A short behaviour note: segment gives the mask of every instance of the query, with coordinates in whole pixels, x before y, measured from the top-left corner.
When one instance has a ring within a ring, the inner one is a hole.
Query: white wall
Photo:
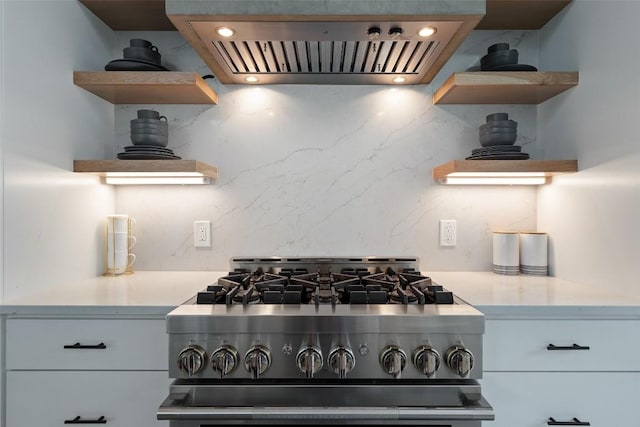
[[[0,303],[2,303],[4,296],[4,289],[3,285],[4,275],[4,245],[3,230],[4,206],[4,165],[3,146],[5,126],[5,105],[6,101],[5,92],[4,66],[5,38],[4,5],[4,0],[0,0]],[[0,354],[2,354],[2,349],[0,346]],[[0,426],[2,421],[0,418]],[[0,343],[3,341],[0,338]]]
[[[580,173],[556,179],[553,185],[540,189],[538,200],[538,220],[540,230],[549,232],[551,237],[551,268],[553,274],[564,279],[622,289],[637,288],[640,270],[640,143],[638,135],[640,87],[638,80],[640,61],[638,54],[637,19],[640,15],[640,2],[634,1],[575,1],[540,33],[540,63],[543,69],[566,70],[579,70],[580,82],[576,88],[541,105],[538,116],[538,139],[546,158],[578,158]]]
[[[4,297],[4,274],[3,270],[4,254],[3,222],[4,212],[4,200],[3,193],[4,188],[3,175],[4,175],[3,144],[5,106],[4,75],[4,55],[5,49],[4,45],[5,37],[4,6],[4,0],[0,0],[0,305],[3,301]],[[5,403],[4,399],[6,378],[4,354],[5,343],[5,324],[4,317],[0,315],[0,426],[5,426]]]
[[[219,178],[215,185],[202,187],[116,188],[117,210],[137,217],[136,269],[227,269],[229,256],[247,255],[418,255],[425,270],[489,270],[491,263],[491,230],[496,229],[532,230],[536,228],[534,188],[484,187],[445,187],[435,184],[430,176],[433,166],[467,156],[479,145],[477,133],[487,114],[507,110],[520,125],[520,143],[536,158],[536,106],[432,106],[432,91],[452,73],[477,64],[491,43],[506,40],[521,51],[521,62],[537,65],[537,32],[474,32],[431,85],[404,87],[374,86],[241,86],[213,84],[220,96],[219,106],[156,106],[170,121],[170,146],[183,158],[198,159],[219,167]],[[159,47],[165,65],[173,69],[210,72],[184,40],[176,33],[120,33],[114,55],[120,55],[131,37],[146,37]],[[129,144],[129,123],[140,106],[116,106],[116,151]],[[438,242],[438,219],[458,220],[458,245],[454,248],[440,248]],[[212,220],[213,249],[193,248],[193,220]]]
[[[96,178],[72,173],[72,159],[102,158],[113,143],[113,106],[72,84],[73,70],[101,70],[110,59],[114,34],[76,0],[53,0],[43,1],[5,0],[4,7],[3,77],[6,83],[2,97],[5,111],[2,133],[4,156],[4,294],[5,300],[61,283],[97,275],[103,271],[101,233],[105,215],[113,210],[113,192],[110,187],[99,184]]]

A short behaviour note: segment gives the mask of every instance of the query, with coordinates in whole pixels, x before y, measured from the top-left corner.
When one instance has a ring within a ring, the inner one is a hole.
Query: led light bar
[[[186,184],[193,185],[210,183],[210,178],[198,172],[108,172],[105,176],[105,183],[117,185],[147,185]]]

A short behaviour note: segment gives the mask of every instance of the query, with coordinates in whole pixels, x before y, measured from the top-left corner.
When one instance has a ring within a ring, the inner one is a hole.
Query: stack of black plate
[[[182,157],[176,156],[172,149],[163,147],[148,145],[133,145],[124,147],[125,151],[117,154],[118,159],[127,160],[153,160],[155,159],[160,160],[164,159],[171,160],[178,160]]]
[[[466,158],[466,160],[524,160],[529,158],[529,153],[521,153],[521,146],[513,145],[508,146],[491,146],[473,149],[472,151],[472,155]]]
[[[472,155],[466,158],[468,160],[525,160],[529,158],[529,154],[521,152],[521,146],[513,145],[517,138],[517,122],[510,120],[507,113],[496,113],[486,116],[486,123],[480,126],[479,131],[479,138],[482,148],[472,149]]]

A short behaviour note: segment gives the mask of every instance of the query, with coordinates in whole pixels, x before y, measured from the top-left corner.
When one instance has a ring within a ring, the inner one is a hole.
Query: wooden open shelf
[[[191,72],[137,71],[105,71],[99,72],[75,71],[73,78],[75,84],[100,97],[114,104],[218,104],[218,96],[197,73]]]
[[[74,160],[73,167],[73,171],[79,173],[93,173],[104,177],[109,172],[133,173],[140,172],[169,173],[200,173],[212,179],[216,179],[218,174],[217,168],[202,162],[193,160]]]
[[[433,179],[438,180],[446,178],[449,174],[458,172],[473,173],[491,173],[498,172],[502,173],[519,172],[542,172],[547,178],[557,174],[574,173],[578,171],[578,165],[577,160],[455,160],[438,166],[433,169]]]
[[[442,86],[435,91],[433,98],[433,104],[538,104],[578,84],[578,72],[483,72],[461,72],[452,74]]]
[[[129,31],[177,31],[165,13],[165,0],[79,0],[89,10],[114,30]],[[503,29],[512,29],[533,30],[541,28],[552,18],[571,2],[571,0],[487,0],[487,12],[476,28],[480,30]]]
[[[113,30],[126,31],[176,31],[175,27],[167,17],[165,13],[165,0],[80,0],[81,3]]]
[[[569,4],[573,0],[487,0],[486,5],[486,14],[475,29],[479,30],[536,30],[541,28]]]

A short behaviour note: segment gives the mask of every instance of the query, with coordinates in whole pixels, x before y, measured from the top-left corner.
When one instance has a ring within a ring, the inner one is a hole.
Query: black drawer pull
[[[72,345],[64,345],[64,349],[107,349],[106,345],[102,342],[96,345],[82,345],[78,342]]]
[[[64,424],[104,424],[108,423],[104,416],[100,416],[98,419],[92,420],[82,420],[80,416],[76,416],[74,419],[70,420],[66,420],[65,419]]]
[[[571,346],[557,346],[553,344],[549,344],[547,347],[547,350],[590,350],[590,346],[581,346],[575,343]]]
[[[547,424],[547,425],[562,426],[588,426],[592,425],[588,422],[582,422],[578,419],[574,417],[571,421],[556,421],[553,417],[549,417]]]

